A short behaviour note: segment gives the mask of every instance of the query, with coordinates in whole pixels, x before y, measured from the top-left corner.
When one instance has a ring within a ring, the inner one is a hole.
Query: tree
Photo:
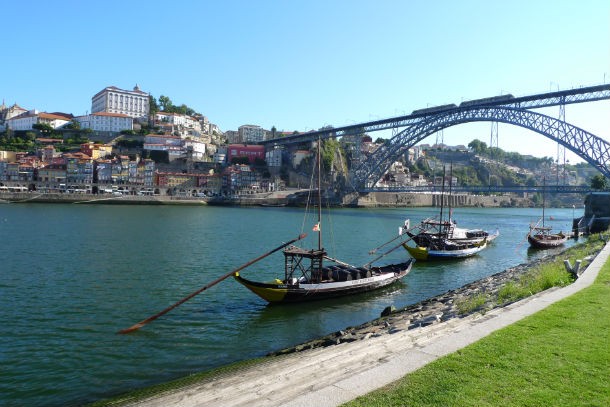
[[[166,96],[162,95],[159,98],[159,105],[161,106],[162,110],[166,112],[170,111],[173,106],[173,105],[170,98]]]
[[[81,127],[80,123],[78,120],[74,119],[70,121],[71,122],[67,124],[62,128],[66,129],[75,130],[79,130]]]
[[[472,149],[475,153],[479,154],[484,153],[487,151],[487,147],[486,143],[481,141],[477,139],[475,139],[468,144],[468,147]]]
[[[608,188],[608,179],[604,176],[602,174],[598,174],[594,176],[593,176],[591,180],[591,188],[597,190],[604,190]]]
[[[41,134],[45,134],[46,135],[54,132],[54,129],[50,124],[46,123],[36,123],[32,125],[32,129],[38,130]]]
[[[149,96],[149,111],[151,115],[155,115],[159,110],[159,105],[157,102],[157,101],[154,96],[150,95]]]

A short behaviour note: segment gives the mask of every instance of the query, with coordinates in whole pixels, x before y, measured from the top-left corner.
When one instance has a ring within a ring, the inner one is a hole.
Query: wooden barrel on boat
[[[367,278],[372,276],[370,269],[367,269],[363,267],[358,267],[358,269],[360,272],[360,278]]]
[[[333,278],[331,269],[327,267],[323,267],[321,271],[322,280],[332,280]]]
[[[332,276],[333,280],[338,281],[350,281],[353,279],[351,273],[346,269],[338,267],[332,269]]]

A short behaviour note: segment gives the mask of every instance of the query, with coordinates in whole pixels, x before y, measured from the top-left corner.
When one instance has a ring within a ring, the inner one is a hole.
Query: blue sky
[[[610,4],[607,0],[451,1],[328,0],[174,1],[30,1],[25,3],[11,2],[2,5],[3,57],[0,66],[0,99],[29,109],[84,114],[91,109],[91,96],[109,85],[130,89],[136,84],[156,97],[168,95],[174,104],[186,104],[205,115],[223,130],[236,130],[241,124],[256,124],[268,129],[308,131],[327,125],[340,126],[399,115],[421,108],[508,93],[516,96],[610,82]],[[499,125],[499,146],[505,150],[555,158],[557,146],[542,136],[510,126]],[[610,102],[600,102],[566,107],[566,120],[610,141]],[[446,144],[466,144],[475,137],[489,143],[491,125],[485,123],[457,126],[442,133]],[[542,111],[556,117],[558,107]],[[424,142],[434,143],[434,135]],[[372,133],[373,138],[387,135]]]

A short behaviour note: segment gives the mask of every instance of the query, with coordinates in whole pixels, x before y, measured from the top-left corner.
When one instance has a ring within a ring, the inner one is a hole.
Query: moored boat
[[[569,237],[561,231],[558,233],[551,233],[552,228],[545,225],[545,204],[546,188],[545,177],[543,180],[543,191],[542,212],[542,216],[536,225],[532,226],[530,223],[529,231],[527,235],[527,240],[532,248],[541,249],[545,249],[557,247],[563,245]],[[542,227],[537,225],[542,221]]]
[[[317,207],[317,221],[312,230],[317,233],[318,240],[317,248],[307,249],[291,245],[283,249],[284,259],[284,274],[281,279],[277,278],[267,282],[257,282],[242,277],[239,273],[235,273],[234,278],[238,282],[263,299],[271,303],[277,303],[300,302],[339,297],[374,290],[391,284],[405,277],[410,271],[415,260],[411,259],[403,263],[380,266],[372,266],[373,262],[357,267],[336,259],[329,257],[322,245],[321,200],[320,169],[320,140],[318,140],[317,153],[317,191],[312,195],[317,197],[317,202],[311,206]],[[324,261],[329,261],[335,264],[329,266],[325,266]]]
[[[447,221],[443,219],[443,212],[444,200],[441,194],[441,202],[439,219],[428,218],[423,220],[414,229],[409,229],[410,220],[406,221],[400,233],[406,232],[410,239],[415,243],[415,247],[407,245],[407,240],[402,244],[412,257],[418,260],[445,259],[455,259],[473,256],[485,248],[488,243],[499,236],[499,230],[494,235],[481,229],[474,229],[458,228],[456,223],[452,216],[451,207]],[[444,193],[445,181],[445,172],[443,167],[443,175],[442,194]],[[451,188],[449,194],[451,197]]]
[[[407,245],[407,243],[403,243],[403,247],[408,251],[411,256],[417,260],[424,261],[434,259],[456,259],[474,256],[476,254],[482,250],[487,246],[487,240],[485,239],[476,242],[460,243],[445,239],[432,239],[423,245],[418,244],[414,247]]]
[[[296,278],[292,277],[281,280],[277,279],[269,282],[256,282],[243,278],[239,273],[235,273],[235,279],[258,296],[270,303],[284,303],[301,302],[333,298],[365,292],[385,287],[405,277],[410,271],[414,260],[410,259],[404,263],[369,268],[348,266],[340,267],[322,267],[319,279],[311,279],[310,274]]]
[[[567,235],[560,231],[559,233],[550,233],[551,228],[547,227],[530,227],[530,231],[527,236],[528,242],[532,248],[545,249],[557,247],[563,245],[567,241],[568,237]]]

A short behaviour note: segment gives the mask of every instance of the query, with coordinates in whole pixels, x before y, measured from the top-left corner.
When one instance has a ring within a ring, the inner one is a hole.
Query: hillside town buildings
[[[294,150],[276,146],[266,151],[264,146],[256,144],[271,137],[280,137],[297,133],[275,130],[269,131],[257,125],[245,124],[234,130],[223,132],[205,116],[162,111],[150,113],[150,96],[137,85],[130,91],[109,85],[91,97],[91,113],[79,116],[57,112],[50,113],[24,109],[18,105],[0,105],[0,131],[29,132],[35,134],[35,151],[20,153],[0,151],[0,185],[19,183],[21,188],[64,192],[83,191],[95,193],[121,192],[135,193],[154,191],[170,195],[223,194],[237,194],[272,190],[280,187],[280,168],[284,166],[300,172],[299,166],[312,156],[309,149]],[[390,168],[389,175],[379,182],[384,185],[422,185],[425,181],[420,174],[409,174],[408,169],[399,162]],[[343,142],[353,161],[358,157],[374,153],[378,146],[368,136],[361,139],[355,136]],[[79,149],[72,149],[64,144],[65,139],[77,136],[86,130],[87,139],[97,141],[80,144]],[[423,154],[418,148],[411,148],[404,158],[410,162],[421,158]],[[53,137],[44,136],[37,129],[36,124],[45,124],[56,131]]]

